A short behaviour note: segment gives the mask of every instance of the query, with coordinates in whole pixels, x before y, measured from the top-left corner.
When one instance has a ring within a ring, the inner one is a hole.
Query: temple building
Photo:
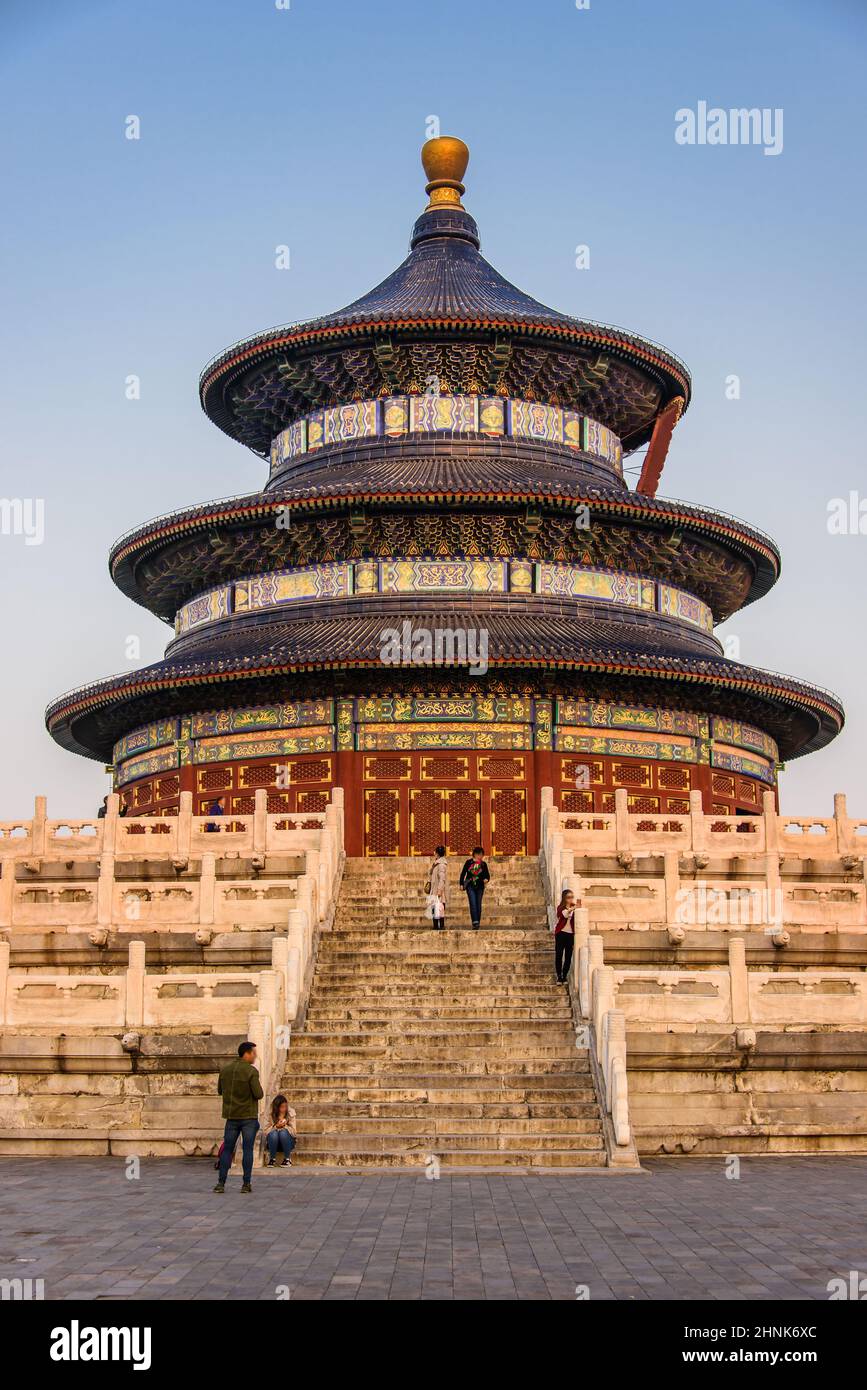
[[[184,790],[199,814],[219,797],[227,814],[250,814],[256,789],[266,788],[271,812],[321,811],[335,786],[344,788],[348,855],[428,854],[439,842],[461,855],[478,842],[496,856],[538,852],[539,790],[550,785],[562,810],[611,812],[618,787],[635,813],[683,814],[698,791],[708,814],[757,814],[782,762],[820,748],[842,728],[843,709],[827,691],[726,659],[713,628],[767,592],[779,576],[780,556],[771,539],[729,515],[656,495],[672,431],[690,401],[691,379],[682,362],[650,340],[549,309],[505,280],[481,255],[478,228],[462,202],[468,151],[460,140],[440,137],[422,149],[429,201],[413,227],[408,257],[380,285],[339,312],[244,339],[214,358],[200,377],[201,406],[216,426],[269,463],[263,490],[162,515],[121,537],[109,554],[112,579],[124,593],[174,627],[163,661],[94,683],[56,699],[46,713],[48,729],[61,746],[112,766],[121,800],[138,815],[175,816]],[[623,461],[645,447],[639,480],[629,487]]]

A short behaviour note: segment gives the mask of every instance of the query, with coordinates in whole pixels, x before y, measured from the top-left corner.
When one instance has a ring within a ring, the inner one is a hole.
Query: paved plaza
[[[724,1161],[649,1161],[643,1174],[562,1173],[447,1174],[429,1181],[422,1170],[360,1173],[295,1167],[256,1175],[252,1196],[242,1195],[234,1173],[223,1197],[213,1193],[214,1170],[207,1160],[148,1160],[132,1181],[122,1159],[0,1159],[0,1279],[43,1279],[45,1299],[416,1299],[574,1300],[581,1285],[591,1300],[828,1299],[827,1281],[867,1270],[867,1158],[743,1159],[738,1180],[726,1179]]]

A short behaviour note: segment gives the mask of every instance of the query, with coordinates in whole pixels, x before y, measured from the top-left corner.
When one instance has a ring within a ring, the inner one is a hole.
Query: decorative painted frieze
[[[487,437],[511,437],[566,447],[598,459],[622,476],[622,447],[619,439],[602,423],[571,410],[538,402],[487,396],[443,394],[386,397],[320,409],[295,422],[275,437],[271,445],[270,462],[272,471],[295,459],[329,445],[379,436],[394,438],[417,433],[480,434]]]

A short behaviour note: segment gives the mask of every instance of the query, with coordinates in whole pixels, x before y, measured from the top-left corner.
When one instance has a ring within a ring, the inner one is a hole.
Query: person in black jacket
[[[490,880],[490,873],[484,858],[484,849],[476,846],[472,852],[472,857],[466,860],[460,875],[460,888],[467,892],[472,928],[477,930],[480,926],[482,903],[485,886]]]

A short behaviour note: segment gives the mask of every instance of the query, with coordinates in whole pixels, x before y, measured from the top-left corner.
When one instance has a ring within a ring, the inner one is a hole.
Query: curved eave
[[[578,651],[567,657],[560,653],[488,657],[490,670],[506,671],[539,670],[614,676],[626,679],[649,679],[729,691],[795,709],[811,718],[816,732],[795,748],[781,749],[785,758],[797,757],[825,746],[842,730],[845,716],[840,702],[832,694],[773,673],[714,660]],[[46,728],[60,745],[91,758],[110,759],[111,747],[90,746],[78,740],[74,727],[81,719],[111,705],[121,705],[155,693],[200,687],[203,691],[234,684],[290,675],[358,670],[382,672],[382,661],[373,655],[284,662],[246,658],[240,661],[189,662],[187,670],[181,662],[169,669],[162,663],[129,675],[112,677],[57,698],[45,711]],[[442,679],[443,673],[460,668],[419,666],[412,669]]]
[[[108,558],[112,580],[129,598],[148,608],[135,579],[136,566],[143,558],[179,538],[218,526],[238,527],[247,523],[267,523],[280,510],[304,512],[364,506],[403,506],[441,504],[460,506],[495,504],[519,506],[543,506],[558,511],[572,511],[584,504],[593,513],[657,527],[663,525],[686,529],[746,554],[754,566],[754,578],[743,607],[766,594],[779,577],[781,562],[779,551],[770,538],[739,524],[734,518],[660,498],[635,499],[638,495],[622,491],[606,495],[597,489],[558,494],[522,489],[493,491],[446,489],[422,492],[408,489],[350,491],[351,482],[345,491],[318,492],[289,498],[285,496],[256,494],[160,517],[115,543]]]
[[[665,387],[661,409],[678,395],[684,399],[684,411],[691,399],[691,378],[684,364],[656,344],[608,326],[564,318],[551,321],[477,317],[407,317],[397,316],[351,320],[325,319],[267,331],[236,343],[207,365],[200,376],[199,391],[202,408],[212,422],[231,437],[243,443],[234,428],[234,411],[226,402],[226,391],[241,372],[265,362],[272,356],[284,357],[294,351],[355,341],[361,336],[400,332],[411,334],[485,332],[518,337],[551,339],[582,346],[601,348],[654,375]],[[625,448],[636,448],[650,437],[652,425],[623,440]]]

